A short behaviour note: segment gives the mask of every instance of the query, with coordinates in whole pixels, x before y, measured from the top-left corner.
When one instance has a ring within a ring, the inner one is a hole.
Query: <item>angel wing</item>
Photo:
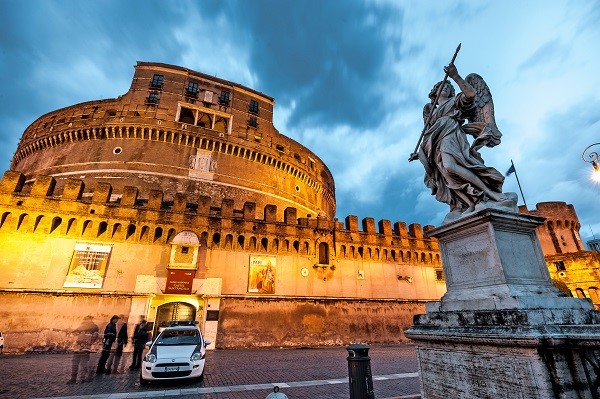
[[[475,151],[484,146],[493,147],[499,144],[502,134],[498,129],[495,121],[494,112],[494,108],[491,93],[486,83],[480,75],[473,73],[466,76],[465,81],[471,85],[475,90],[477,94],[474,103],[474,108],[471,115],[468,116],[469,123],[463,126],[464,130],[476,137],[471,147]]]

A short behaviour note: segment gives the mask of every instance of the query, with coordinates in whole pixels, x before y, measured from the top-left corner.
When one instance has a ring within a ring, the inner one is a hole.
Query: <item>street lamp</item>
[[[591,147],[598,145],[600,145],[600,143],[595,143],[590,145],[583,151],[582,155],[582,159],[586,162],[591,163],[594,170],[594,174],[600,174],[600,164],[599,166],[600,155],[595,151],[590,150]]]

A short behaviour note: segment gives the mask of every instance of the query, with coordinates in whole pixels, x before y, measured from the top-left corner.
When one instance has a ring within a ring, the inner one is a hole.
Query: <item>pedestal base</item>
[[[496,399],[500,398],[523,399],[563,399],[600,398],[600,372],[600,312],[583,310],[506,310],[499,311],[434,312],[417,316],[414,325],[404,333],[416,343],[421,375],[422,399]]]
[[[552,284],[535,231],[536,227],[543,222],[542,218],[487,208],[430,231],[427,234],[439,240],[448,292],[439,301],[426,306],[427,314],[415,316],[414,325],[404,333],[416,343],[422,383],[422,399],[497,399],[501,398],[542,399],[600,399],[600,313],[594,310],[591,301],[565,297]]]

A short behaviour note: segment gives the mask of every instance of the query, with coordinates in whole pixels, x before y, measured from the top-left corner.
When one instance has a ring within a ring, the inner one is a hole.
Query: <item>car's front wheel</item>
[[[140,380],[140,385],[143,386],[148,386],[150,382],[142,377],[141,373],[140,372],[139,382]]]

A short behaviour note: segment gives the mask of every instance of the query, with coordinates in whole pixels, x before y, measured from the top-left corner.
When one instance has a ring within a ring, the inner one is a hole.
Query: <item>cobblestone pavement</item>
[[[216,350],[207,352],[205,379],[201,382],[163,382],[141,387],[139,383],[139,373],[127,370],[122,373],[107,375],[94,375],[91,382],[69,384],[73,354],[0,355],[0,398],[58,398],[63,397],[116,398],[164,397],[216,399],[264,399],[276,385],[291,399],[349,399],[347,350],[343,347],[305,349],[266,349]],[[414,346],[406,344],[394,345],[372,345],[369,353],[376,399],[393,398],[420,399],[417,359]],[[125,353],[122,360],[127,367],[130,363],[131,353]],[[90,363],[94,370],[99,354],[92,354]]]

